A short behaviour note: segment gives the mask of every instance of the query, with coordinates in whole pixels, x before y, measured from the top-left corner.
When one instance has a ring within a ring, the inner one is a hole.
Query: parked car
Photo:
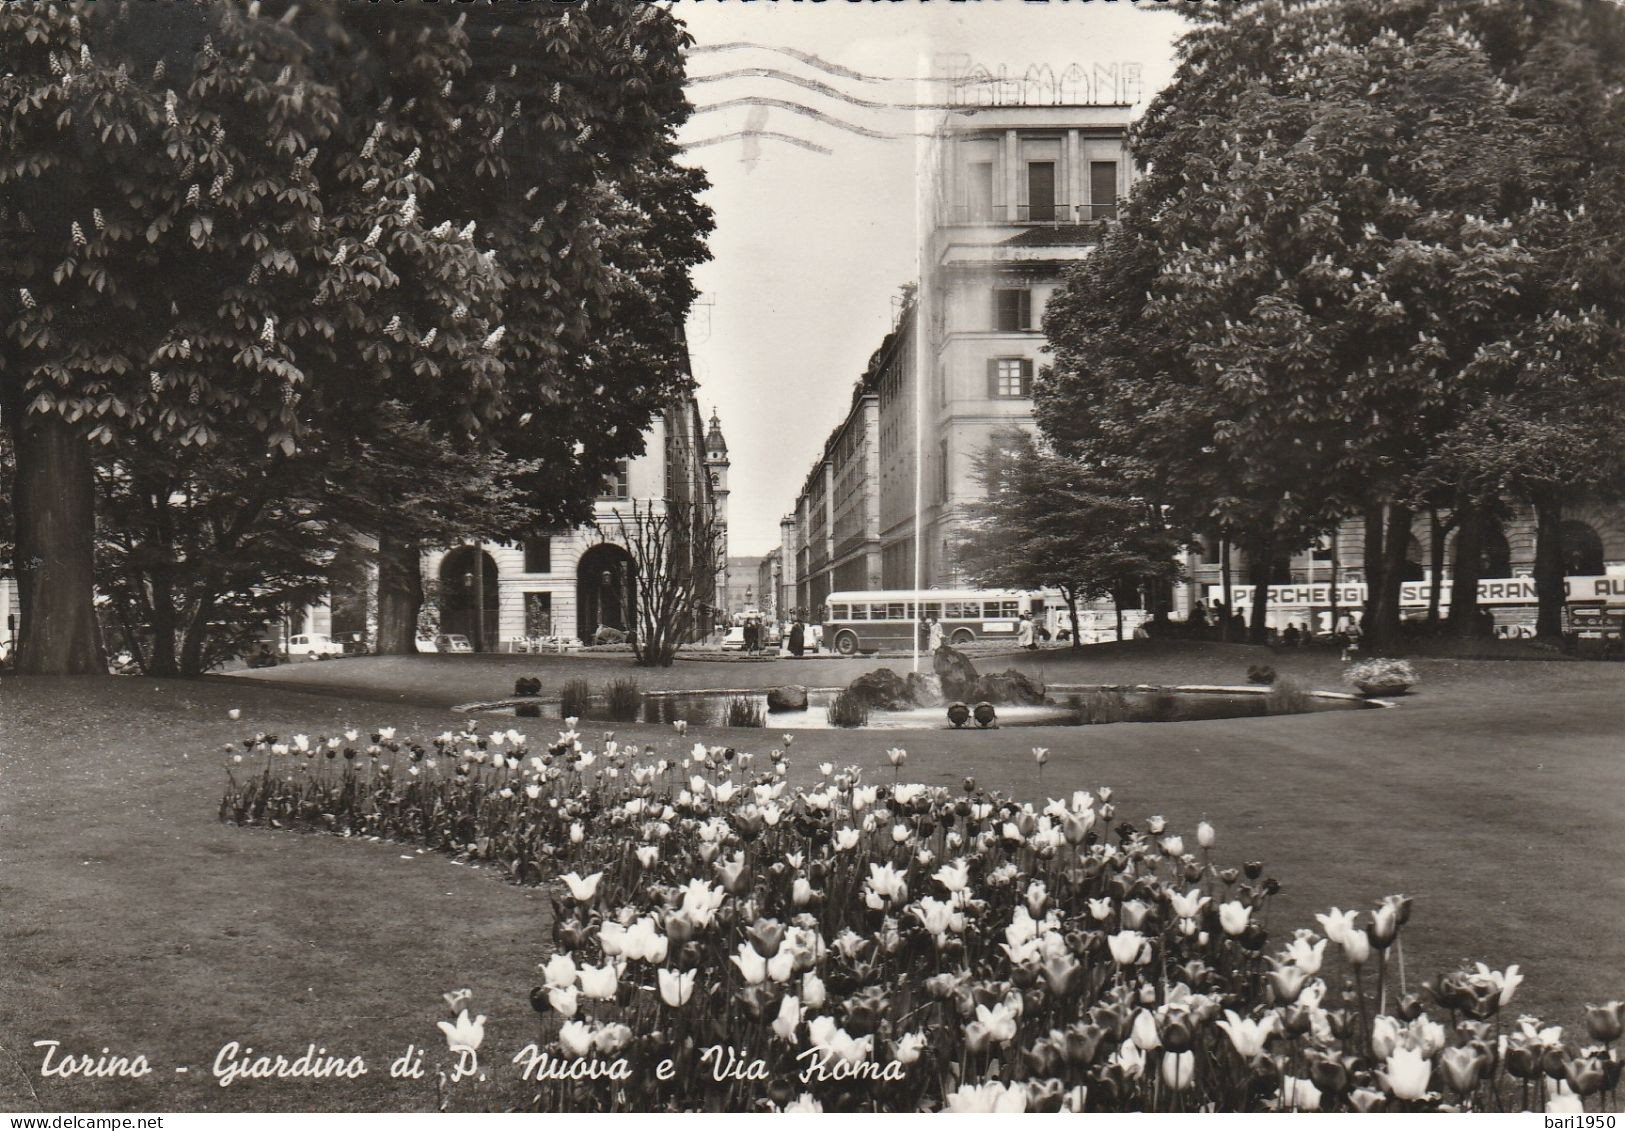
[[[286,649],[290,659],[303,657],[312,660],[323,660],[343,654],[343,647],[329,638],[326,634],[311,633],[292,636],[289,640]]]
[[[745,631],[743,626],[733,626],[726,634],[721,646],[723,651],[743,651],[745,647]]]
[[[415,644],[417,653],[437,653],[439,650],[436,643],[436,637],[419,635],[416,639]]]
[[[443,653],[473,653],[473,648],[467,636],[460,634],[440,634],[434,638],[437,651]]]

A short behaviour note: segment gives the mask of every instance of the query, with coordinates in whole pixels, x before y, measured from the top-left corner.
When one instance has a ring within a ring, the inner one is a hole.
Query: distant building
[[[782,547],[775,547],[759,559],[756,577],[756,590],[761,611],[771,620],[783,620],[786,611],[782,603]]]
[[[759,568],[763,559],[759,557],[732,556],[727,558],[727,601],[724,611],[733,616],[749,610],[761,612],[765,606],[759,583]]]

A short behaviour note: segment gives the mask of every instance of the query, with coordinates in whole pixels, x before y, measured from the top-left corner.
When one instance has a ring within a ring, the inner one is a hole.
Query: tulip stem
[[[1403,953],[1402,935],[1395,938],[1394,942],[1398,971],[1400,993],[1402,998],[1408,994]]]

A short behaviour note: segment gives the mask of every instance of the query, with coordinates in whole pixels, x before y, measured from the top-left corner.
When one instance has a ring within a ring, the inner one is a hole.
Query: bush
[[[752,696],[735,696],[728,701],[724,725],[731,727],[760,728],[765,726],[765,711]]]
[[[541,717],[541,709],[540,704],[534,702],[518,703],[515,708],[515,713],[516,717],[525,718],[537,718]]]
[[[1344,672],[1344,680],[1368,696],[1393,695],[1403,694],[1420,680],[1408,661],[1389,659],[1370,659],[1350,665]]]
[[[1082,722],[1088,724],[1104,724],[1126,721],[1132,713],[1132,707],[1126,695],[1118,689],[1099,689],[1089,693],[1079,701],[1080,717]]]
[[[866,699],[843,690],[836,695],[828,705],[826,710],[828,722],[833,726],[845,728],[856,728],[866,726],[869,720],[869,707]]]
[[[603,697],[609,718],[616,721],[635,722],[640,718],[643,700],[643,696],[638,681],[631,679],[616,679],[605,686]]]
[[[583,679],[572,679],[563,685],[560,692],[561,708],[561,716],[567,718],[577,718],[586,717],[592,702],[592,694],[590,684]]]
[[[713,747],[662,759],[610,741],[591,751],[576,737],[533,751],[519,732],[446,734],[423,745],[382,730],[367,738],[253,736],[227,757],[221,818],[232,823],[411,842],[503,870],[522,883],[553,885],[552,952],[531,992],[536,1049],[560,1063],[651,1065],[671,1055],[690,1067],[666,1081],[650,1071],[525,1084],[517,1073],[448,1087],[447,1103],[554,1109],[696,1110],[840,1107],[844,1110],[1231,1111],[1611,1110],[1607,1082],[1618,1077],[1619,1001],[1588,1008],[1583,1032],[1568,1035],[1510,1006],[1523,979],[1516,968],[1463,967],[1434,979],[1424,996],[1400,992],[1401,955],[1412,901],[1392,895],[1371,908],[1319,915],[1322,930],[1292,931],[1270,914],[1277,885],[1259,862],[1231,868],[1157,820],[1155,836],[1124,822],[1103,788],[1033,806],[988,791],[904,783],[865,786],[856,767],[828,768],[816,788],[788,789],[784,759]],[[720,1079],[699,1060],[699,1048],[731,1041],[764,1060],[764,1073]],[[464,991],[446,995],[453,1010],[481,1011]]]
[[[1271,685],[1277,680],[1276,670],[1271,665],[1251,665],[1247,670],[1247,678],[1249,683],[1259,685]]]
[[[518,696],[538,696],[541,691],[541,681],[536,677],[521,677],[515,681],[514,692]]]
[[[1274,682],[1264,696],[1267,713],[1272,715],[1304,713],[1310,709],[1311,695],[1289,677]]]

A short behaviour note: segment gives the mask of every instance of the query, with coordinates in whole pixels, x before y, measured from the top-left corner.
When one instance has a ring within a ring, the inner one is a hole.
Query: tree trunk
[[[1478,604],[1477,600],[1481,568],[1482,540],[1484,526],[1482,509],[1469,500],[1463,499],[1458,502],[1457,512],[1460,516],[1457,525],[1452,577],[1452,594],[1448,620],[1450,635],[1458,639],[1468,639],[1477,635]]]
[[[1380,584],[1376,586],[1377,596],[1375,615],[1366,617],[1362,624],[1362,641],[1370,641],[1374,648],[1391,648],[1398,639],[1400,618],[1400,594],[1413,512],[1407,507],[1396,503],[1389,505],[1380,561]]]
[[[211,594],[201,598],[185,632],[180,655],[180,674],[188,678],[194,678],[205,674],[205,648],[208,642],[209,624],[215,608],[215,597]],[[208,583],[211,589],[219,585],[218,579],[211,577]]]
[[[1124,638],[1123,631],[1123,604],[1120,589],[1113,588],[1113,598],[1115,617],[1115,632],[1117,642],[1122,642]],[[1075,638],[1077,633],[1073,632]]]
[[[1063,590],[1063,596],[1067,604],[1071,621],[1071,647],[1075,649],[1081,648],[1081,626],[1079,620],[1077,606],[1077,595],[1075,590],[1068,588]]]
[[[1251,549],[1247,555],[1248,575],[1253,588],[1249,642],[1256,644],[1265,644],[1268,640],[1267,616],[1268,612],[1268,593],[1273,567],[1273,543],[1266,542]]]
[[[1567,598],[1561,533],[1563,506],[1555,497],[1536,498],[1537,538],[1534,574],[1538,605],[1536,629],[1536,638],[1555,643],[1561,639],[1563,614]]]
[[[1364,516],[1363,566],[1365,575],[1366,595],[1363,610],[1362,622],[1367,633],[1377,631],[1384,573],[1384,526],[1385,504],[1379,503],[1367,507]]]
[[[156,569],[148,572],[147,579],[150,594],[152,639],[146,671],[151,677],[174,678],[180,674],[176,650],[177,628],[173,587],[167,570]]]
[[[1232,633],[1231,625],[1233,616],[1233,582],[1231,562],[1231,545],[1227,536],[1221,538],[1220,546],[1221,562],[1221,579],[1223,594],[1224,615],[1221,627],[1221,640],[1229,643]]]
[[[1340,562],[1339,529],[1334,528],[1330,536],[1331,567],[1330,572],[1330,629],[1334,634],[1337,630],[1340,613],[1339,587],[1340,583]],[[1317,632],[1318,626],[1310,624],[1312,636]]]
[[[377,653],[384,655],[411,655],[416,653],[417,623],[423,600],[423,591],[420,550],[417,544],[388,535],[380,535],[378,552]]]
[[[74,427],[55,414],[11,414],[15,461],[13,503],[16,538],[16,569],[21,609],[16,666],[18,674],[53,675],[107,674],[107,667],[94,604],[95,482],[90,447]]]

